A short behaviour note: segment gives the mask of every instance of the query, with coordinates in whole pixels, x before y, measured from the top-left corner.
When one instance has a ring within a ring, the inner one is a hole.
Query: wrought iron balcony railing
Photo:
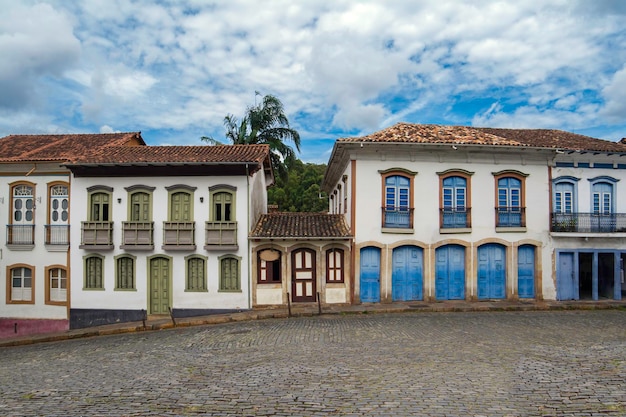
[[[12,245],[34,245],[34,232],[35,224],[30,224],[28,225],[7,225],[7,244]]]
[[[525,207],[495,207],[496,217],[496,227],[526,227]]]
[[[467,228],[471,228],[471,208],[440,208],[440,224],[442,229]]]
[[[551,213],[551,232],[558,232],[587,233],[609,233],[626,232],[626,213],[601,214],[585,213]]]
[[[45,225],[45,245],[69,245],[69,225]]]
[[[388,228],[409,228],[413,227],[413,215],[414,209],[408,207],[386,206],[382,208],[383,216],[383,227]]]

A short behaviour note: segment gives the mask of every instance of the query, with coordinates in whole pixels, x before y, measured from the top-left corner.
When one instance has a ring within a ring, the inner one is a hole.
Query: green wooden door
[[[130,220],[137,222],[146,222],[150,221],[150,197],[148,193],[138,192],[131,195],[131,216]]]
[[[182,222],[191,221],[191,195],[188,193],[182,192],[179,192],[172,194],[171,199],[171,208],[170,206],[171,221],[177,221]]]
[[[167,258],[159,257],[150,260],[150,280],[151,284],[150,289],[150,314],[165,314],[169,312],[170,302],[170,284],[171,286],[169,261]]]

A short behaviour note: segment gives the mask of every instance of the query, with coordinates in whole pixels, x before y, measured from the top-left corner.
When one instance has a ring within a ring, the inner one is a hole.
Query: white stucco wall
[[[41,164],[27,176],[23,175],[36,166],[29,164],[21,165],[3,164],[0,170],[0,187],[0,218],[5,223],[0,230],[0,277],[2,277],[0,288],[0,317],[35,319],[68,319],[67,305],[52,305],[46,304],[45,297],[46,279],[45,268],[54,265],[59,265],[67,267],[67,260],[68,256],[66,247],[61,251],[48,247],[44,244],[45,234],[45,226],[48,222],[48,184],[55,182],[69,182],[69,173],[62,174],[63,170],[56,166],[48,166]],[[13,214],[11,203],[11,184],[19,181],[24,181],[34,184],[35,205],[34,214],[34,235],[35,243],[33,249],[23,250],[16,245],[11,246],[7,245],[7,225],[12,223],[11,218]],[[17,264],[26,264],[33,269],[34,304],[7,304],[7,287],[11,288],[8,267]]]
[[[355,241],[357,248],[355,270],[355,286],[358,295],[359,275],[359,248],[368,245],[378,246],[382,249],[381,270],[381,298],[390,297],[391,285],[391,250],[402,242],[421,246],[426,249],[424,263],[425,297],[434,297],[434,248],[447,243],[459,243],[466,246],[466,281],[471,282],[465,295],[474,298],[476,285],[476,248],[483,244],[493,242],[507,246],[507,289],[509,294],[515,290],[516,258],[515,252],[518,245],[529,243],[537,246],[536,256],[540,259],[541,287],[544,298],[555,298],[549,231],[550,193],[549,159],[546,153],[496,152],[484,149],[467,152],[463,148],[424,152],[370,151],[367,146],[363,150],[354,152],[356,183],[355,195],[356,219]],[[473,172],[471,179],[471,229],[466,233],[446,233],[440,229],[439,219],[440,197],[440,181],[437,173],[453,169]],[[381,171],[398,168],[417,172],[413,181],[414,228],[407,233],[383,231],[382,224],[383,189]],[[496,231],[495,221],[496,193],[497,184],[493,173],[506,170],[518,171],[526,175],[525,186],[526,229],[517,231]]]
[[[249,307],[248,261],[248,185],[245,176],[227,177],[169,177],[95,178],[74,178],[72,184],[72,241],[76,243],[72,247],[72,308],[95,309],[145,309],[149,311],[148,278],[148,259],[156,255],[170,257],[172,269],[172,308],[199,309],[236,309]],[[209,187],[221,184],[236,186],[236,210],[238,251],[208,251],[204,249],[205,233],[205,221],[209,221],[209,211],[211,205]],[[154,228],[154,251],[137,251],[120,249],[122,234],[122,222],[127,220],[128,206],[128,194],[125,188],[134,185],[143,185],[157,188],[152,192],[152,201]],[[197,188],[193,194],[193,208],[195,224],[195,250],[163,250],[163,222],[168,220],[168,192],[165,187],[181,184]],[[106,251],[83,250],[78,248],[81,237],[81,222],[88,219],[88,197],[87,188],[95,185],[113,186],[112,201],[112,219],[114,223],[114,249]],[[186,265],[185,257],[195,254],[207,257],[207,292],[185,292]],[[227,254],[239,257],[241,276],[241,292],[219,292],[219,257]],[[115,256],[126,253],[136,256],[136,291],[115,291]],[[94,253],[105,256],[104,264],[105,290],[83,290],[83,256]]]

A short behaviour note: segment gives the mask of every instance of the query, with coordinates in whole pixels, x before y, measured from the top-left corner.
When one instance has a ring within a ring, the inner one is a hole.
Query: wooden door
[[[458,245],[447,245],[436,249],[436,270],[435,285],[436,299],[443,300],[452,300],[456,299],[460,300],[465,298],[465,248]]]
[[[169,313],[170,301],[170,285],[171,287],[169,260],[163,257],[159,257],[150,259],[150,314],[165,314]]]
[[[558,253],[557,280],[557,300],[570,300],[579,298],[578,283],[575,274],[574,262],[575,257],[573,252]]]
[[[496,244],[488,244],[478,247],[478,286],[477,291],[478,299],[501,299],[506,297],[506,279],[505,256],[506,250],[502,245]]]
[[[423,283],[423,249],[413,246],[403,246],[393,250],[392,263],[393,263],[392,282],[392,297],[393,301],[410,301],[423,299],[422,291]]]
[[[380,249],[375,247],[367,247],[361,249],[360,254],[360,298],[361,302],[380,302]]]
[[[315,251],[308,249],[302,249],[292,252],[292,302],[316,302],[316,263],[315,261],[316,255]]]
[[[191,221],[191,195],[188,193],[182,192],[178,192],[171,195],[170,221],[175,221],[184,222]]]
[[[139,222],[147,222],[151,220],[150,211],[150,198],[149,194],[142,192],[138,192],[131,195],[131,216],[130,221]]]
[[[518,294],[519,298],[535,298],[535,247],[530,245],[524,245],[519,247],[518,252]]]

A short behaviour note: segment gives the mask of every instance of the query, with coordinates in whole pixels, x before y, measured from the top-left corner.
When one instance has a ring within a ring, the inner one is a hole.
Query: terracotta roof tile
[[[428,125],[403,123],[398,124],[363,137],[347,138],[338,139],[339,142],[371,142],[382,143],[386,142],[405,143],[426,143],[491,145],[510,146],[527,146],[519,142],[478,130],[472,127],[458,126]]]
[[[580,151],[593,151],[626,153],[626,144],[619,142],[614,142],[560,130],[542,129],[513,129],[491,128],[475,128],[478,130],[522,143],[534,147],[552,148],[556,149]]]
[[[350,231],[343,215],[338,214],[316,213],[292,213],[280,212],[262,215],[256,226],[249,236],[252,238],[279,238],[290,239],[341,238],[345,239],[351,237]]]
[[[74,159],[69,165],[100,165],[137,164],[200,163],[239,163],[254,162],[261,163],[269,156],[269,145],[221,145],[215,146],[201,145],[199,146],[156,146],[134,147],[110,147],[96,150]]]
[[[0,162],[41,161],[70,161],[77,157],[87,154],[96,149],[100,149],[104,147],[146,145],[139,132],[130,132],[128,133],[94,134],[35,135],[11,135],[0,139]]]
[[[599,139],[560,130],[538,129],[515,129],[481,128],[462,126],[451,126],[420,124],[399,123],[390,127],[363,137],[345,138],[339,139],[338,142],[369,143],[412,143],[503,146],[544,148],[580,151],[621,152],[626,153],[626,144]]]

